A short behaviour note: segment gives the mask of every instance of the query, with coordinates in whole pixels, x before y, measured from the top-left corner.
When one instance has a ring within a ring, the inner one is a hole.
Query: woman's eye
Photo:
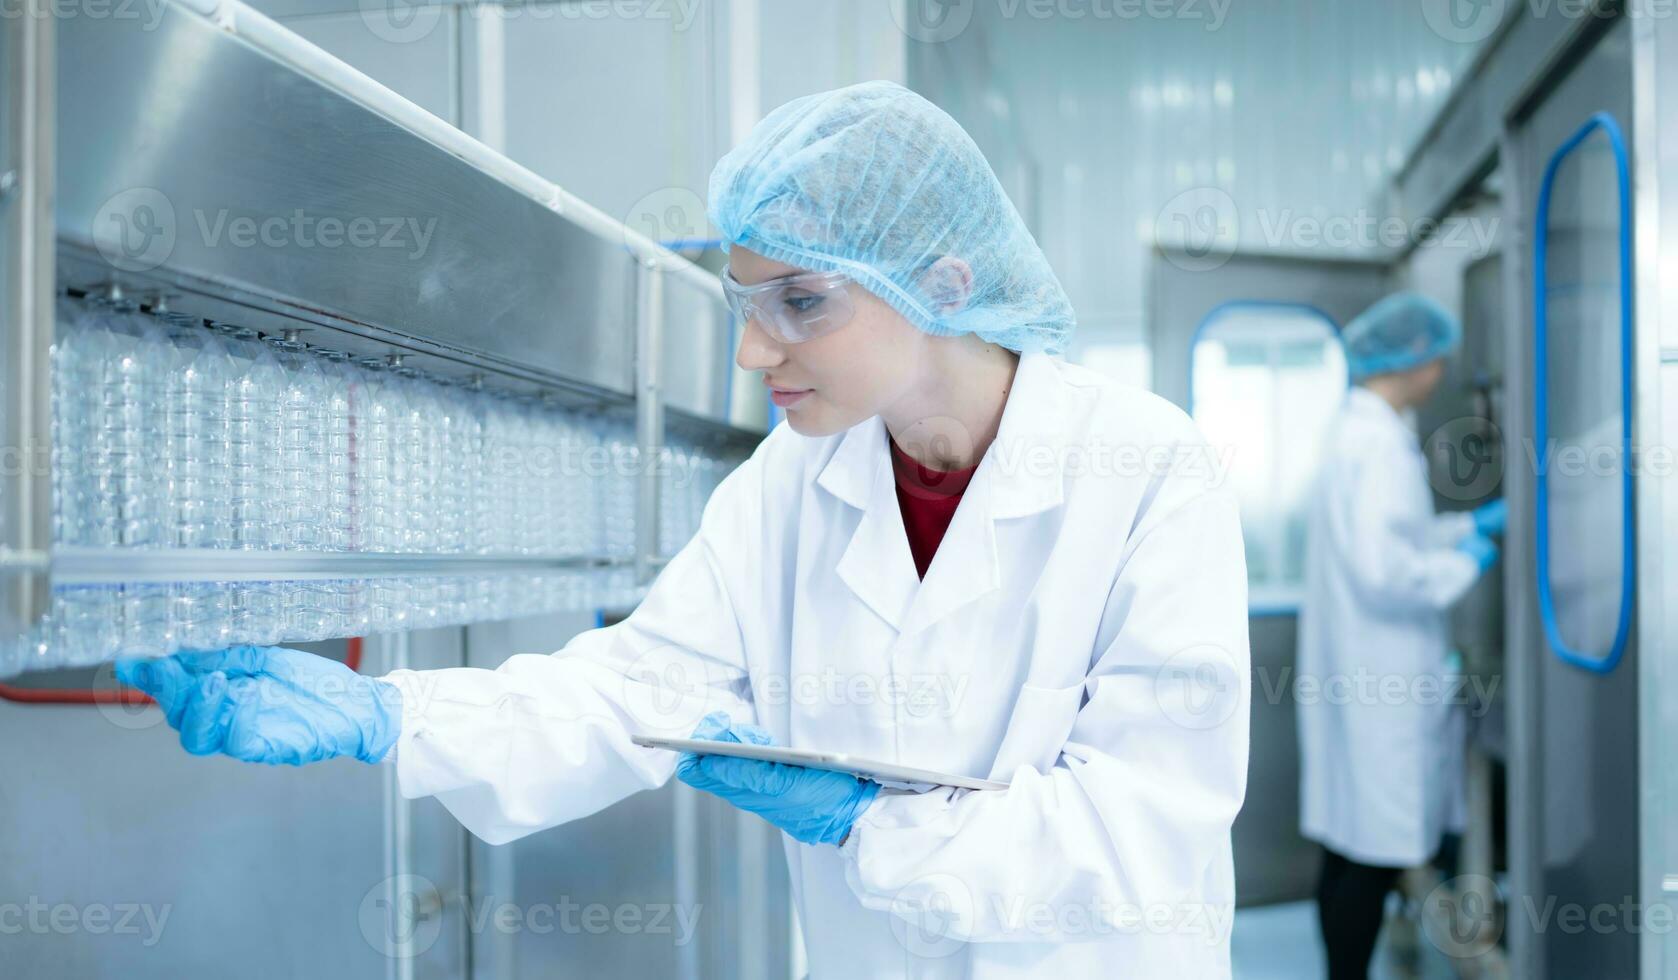
[[[815,310],[825,301],[824,297],[816,295],[787,295],[783,300],[787,307],[798,314],[806,314]]]

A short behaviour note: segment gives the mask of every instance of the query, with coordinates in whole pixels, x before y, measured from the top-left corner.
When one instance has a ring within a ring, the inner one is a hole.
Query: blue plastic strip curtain
[[[1557,657],[1567,664],[1602,675],[1612,672],[1622,658],[1629,636],[1635,589],[1635,542],[1631,456],[1632,418],[1632,279],[1631,212],[1628,156],[1621,128],[1611,115],[1601,112],[1592,115],[1550,158],[1541,183],[1536,219],[1534,267],[1535,347],[1535,428],[1538,447],[1549,446],[1549,420],[1547,268],[1550,200],[1556,176],[1563,161],[1590,136],[1599,130],[1607,136],[1615,159],[1619,208],[1618,246],[1620,269],[1619,285],[1621,365],[1623,552],[1622,589],[1617,628],[1611,649],[1601,656],[1571,648],[1563,639],[1556,616],[1550,574],[1550,505],[1548,464],[1537,467],[1537,576],[1539,607],[1546,638]]]
[[[1245,299],[1222,302],[1206,314],[1196,327],[1190,341],[1188,357],[1188,390],[1185,409],[1192,417],[1194,409],[1194,351],[1212,325],[1225,317],[1247,310],[1293,312],[1318,319],[1325,323],[1334,337],[1339,340],[1341,334],[1340,327],[1324,310],[1310,304],[1288,301]],[[1266,602],[1249,604],[1249,618],[1265,618],[1298,616],[1299,604],[1295,602]]]

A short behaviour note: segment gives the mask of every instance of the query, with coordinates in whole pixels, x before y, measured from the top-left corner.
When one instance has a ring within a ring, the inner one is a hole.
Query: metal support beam
[[[16,571],[0,576],[0,619],[8,629],[28,629],[46,612],[49,588],[45,560],[51,537],[50,442],[51,438],[50,359],[54,313],[54,148],[55,18],[46,0],[24,0],[21,17],[6,17],[0,25],[0,68],[5,82],[0,109],[0,267],[0,304],[4,304],[2,388],[0,427],[4,432],[3,448],[12,459],[0,469],[0,553]]]
[[[663,346],[663,268],[649,260],[639,266],[636,301],[637,321],[635,357],[636,433],[640,466],[637,476],[635,543],[636,585],[644,585],[650,582],[660,564],[660,467],[658,457],[664,442],[664,396],[662,376]]]

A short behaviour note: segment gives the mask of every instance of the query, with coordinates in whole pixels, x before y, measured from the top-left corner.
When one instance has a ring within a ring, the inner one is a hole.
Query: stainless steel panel
[[[1635,352],[1638,397],[1634,426],[1642,443],[1672,449],[1678,442],[1678,278],[1669,273],[1678,263],[1678,119],[1673,100],[1678,97],[1678,21],[1647,18],[1633,23],[1633,170],[1637,174],[1634,221],[1642,233],[1636,243],[1637,346]],[[1640,664],[1641,894],[1645,906],[1670,908],[1678,898],[1678,767],[1669,762],[1669,748],[1678,741],[1678,676],[1670,657],[1651,656]],[[1638,504],[1640,647],[1656,651],[1678,650],[1678,533],[1678,483],[1670,472],[1649,468],[1638,475]],[[1678,975],[1678,931],[1646,932],[1642,940],[1643,977]]]
[[[56,33],[59,20],[38,0],[31,0],[22,7],[22,16],[5,17],[0,26],[0,167],[0,315],[4,331],[0,346],[0,439],[12,458],[0,472],[0,554],[16,563],[13,574],[0,575],[0,627],[10,632],[30,627],[46,611],[49,587],[41,565],[51,536],[50,461],[51,416],[49,355],[54,321],[52,223]]]
[[[1615,672],[1603,677],[1563,663],[1549,650],[1538,618],[1534,569],[1534,471],[1526,454],[1532,435],[1533,232],[1540,178],[1552,153],[1595,111],[1607,110],[1628,128],[1632,124],[1629,32],[1621,21],[1580,57],[1511,133],[1505,155],[1513,240],[1506,241],[1511,307],[1523,329],[1512,333],[1507,352],[1508,418],[1504,427],[1506,443],[1524,448],[1505,476],[1512,511],[1505,566],[1511,703],[1510,787],[1510,910],[1507,925],[1515,975],[1529,978],[1638,975],[1639,936],[1622,915],[1604,928],[1564,929],[1540,915],[1546,909],[1632,905],[1639,899],[1638,798],[1638,652],[1633,642]],[[1604,377],[1591,384],[1618,384]]]
[[[1582,34],[1600,26],[1601,17],[1594,13],[1561,14],[1558,8],[1527,3],[1481,4],[1431,8],[1467,17],[1459,28],[1463,42],[1486,42],[1471,71],[1459,82],[1448,101],[1395,178],[1394,212],[1410,220],[1443,216],[1459,196],[1473,187],[1495,164],[1503,124],[1510,114],[1532,97],[1534,89],[1556,71],[1557,62]],[[1613,6],[1593,0],[1593,7]]]
[[[255,305],[288,312],[412,349],[456,352],[489,365],[622,394],[632,392],[632,261],[625,243],[601,238],[440,147],[170,4],[152,31],[138,20],[75,18],[61,20],[60,119],[74,122],[60,132],[57,213],[60,239],[107,260],[103,275],[161,273],[196,280],[200,291],[237,294]]]
[[[1313,893],[1320,850],[1298,834],[1299,754],[1293,686],[1297,636],[1296,616],[1253,617],[1249,629],[1253,678],[1248,794],[1233,829],[1238,901],[1245,906],[1307,898]],[[1392,278],[1387,266],[1361,262],[1330,262],[1236,254],[1211,269],[1203,259],[1162,251],[1154,256],[1149,322],[1154,390],[1182,406],[1188,402],[1191,347],[1197,327],[1219,304],[1239,300],[1309,303],[1342,324],[1387,292]]]
[[[699,416],[725,419],[729,417],[729,390],[733,375],[733,336],[731,316],[722,300],[720,290],[705,290],[688,281],[668,279],[663,292],[662,366],[663,388],[668,406]]]
[[[636,794],[592,816],[493,849],[475,844],[474,855],[495,850],[500,869],[481,878],[494,893],[473,895],[473,905],[510,903],[520,910],[555,910],[550,928],[474,934],[474,950],[487,943],[500,970],[490,977],[784,977],[790,975],[790,948],[786,917],[791,891],[778,833],[764,821],[673,781],[658,790]],[[493,668],[514,652],[550,652],[593,621],[572,613],[471,626],[467,632],[471,665]]]
[[[382,771],[348,759],[299,769],[188,756],[156,708],[0,704],[0,784],[5,786],[6,833],[0,836],[0,898],[26,917],[6,920],[8,932],[0,943],[0,971],[9,977],[118,977],[157,980],[236,974],[251,980],[364,980],[384,976],[389,962],[374,945],[378,934],[361,916],[376,912],[385,877]],[[30,685],[87,687],[91,671],[32,675]],[[305,646],[309,650],[341,657],[342,641]],[[35,913],[35,925],[27,917],[31,901],[71,911]]]

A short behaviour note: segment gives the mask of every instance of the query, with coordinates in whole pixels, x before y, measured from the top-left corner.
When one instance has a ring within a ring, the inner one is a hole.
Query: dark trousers
[[[1403,868],[1362,865],[1326,849],[1317,892],[1318,914],[1326,948],[1329,980],[1366,980],[1369,963],[1381,928],[1386,895],[1396,884]]]

